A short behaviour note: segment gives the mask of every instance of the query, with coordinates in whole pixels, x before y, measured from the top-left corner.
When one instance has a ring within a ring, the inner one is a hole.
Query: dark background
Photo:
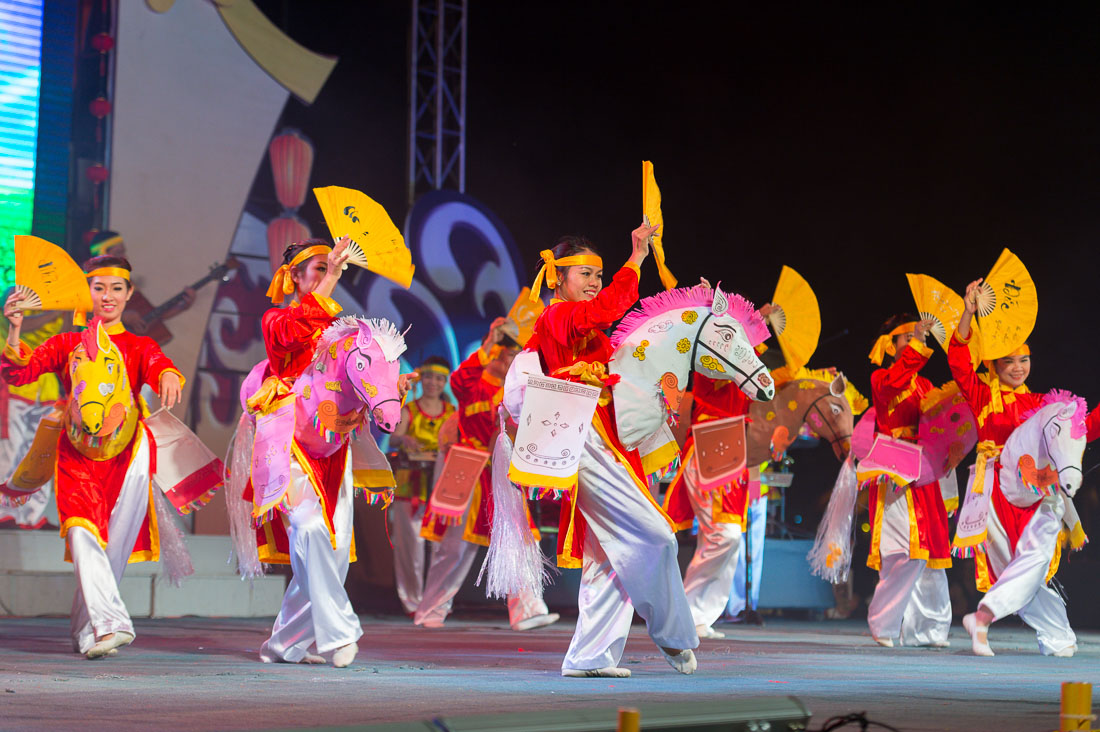
[[[726,3],[527,3],[475,0],[468,13],[467,191],[498,214],[530,262],[561,233],[584,233],[600,247],[610,269],[629,254],[629,233],[640,220],[640,161],[652,159],[662,191],[669,265],[684,284],[704,275],[761,302],[768,301],[783,263],[801,271],[819,295],[823,324],[821,343],[811,365],[840,367],[866,393],[871,368],[866,357],[879,325],[892,313],[914,309],[904,273],[927,272],[962,293],[968,281],[985,275],[1004,246],[1019,254],[1036,280],[1042,305],[1033,337],[1032,389],[1068,388],[1097,401],[1094,248],[1100,228],[1100,58],[1100,5],[989,9],[938,5],[844,8],[832,4],[766,6]],[[291,99],[282,122],[301,128],[317,145],[314,185],[349,185],[369,192],[400,222],[406,213],[409,3],[403,1],[325,2],[262,0],[257,4],[289,35],[313,50],[341,57],[333,76],[311,108]],[[1095,472],[1077,500],[1087,526],[1100,532]],[[925,370],[937,382],[949,378],[942,353]],[[312,198],[302,212],[317,232],[325,229]],[[646,266],[642,294],[657,291],[655,267]],[[264,166],[253,194],[271,191],[270,173]],[[1096,568],[1085,551],[1072,569]]]

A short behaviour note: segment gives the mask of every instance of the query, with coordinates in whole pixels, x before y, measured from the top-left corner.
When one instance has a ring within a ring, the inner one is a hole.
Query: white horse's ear
[[[1064,420],[1071,420],[1074,416],[1077,410],[1077,405],[1073,403],[1068,403],[1059,410],[1059,419]]]
[[[713,300],[711,310],[714,315],[721,315],[727,312],[729,308],[729,302],[726,294],[721,290],[720,281],[714,288]]]
[[[842,398],[845,396],[846,386],[846,381],[844,375],[838,371],[836,378],[830,383],[830,394],[835,397]]]

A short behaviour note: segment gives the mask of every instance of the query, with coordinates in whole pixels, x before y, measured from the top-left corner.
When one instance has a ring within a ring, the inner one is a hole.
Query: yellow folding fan
[[[516,323],[519,332],[518,343],[524,347],[532,335],[535,323],[546,307],[540,299],[534,302],[530,301],[530,288],[524,286],[508,315],[509,319]]]
[[[87,278],[81,267],[61,248],[39,237],[24,235],[14,235],[14,241],[16,290],[25,296],[20,305],[20,309],[92,311],[92,303]]]
[[[1037,293],[1035,284],[1030,274],[1020,259],[1007,248],[1003,251],[989,274],[981,284],[977,310],[979,326],[977,330],[981,349],[981,359],[991,361],[1008,355],[1025,343],[1033,330],[1037,314]]]
[[[795,270],[787,266],[783,266],[771,304],[771,308],[767,318],[778,341],[788,367],[793,374],[807,363],[817,347],[821,329],[820,311],[816,295],[806,280]]]
[[[661,209],[661,194],[655,179],[653,165],[650,161],[643,161],[642,165],[643,179],[643,214],[648,225],[660,227],[652,237],[652,248],[661,281],[666,290],[674,288],[678,281],[666,265],[663,244],[664,224]]]
[[[962,297],[948,287],[931,276],[920,274],[906,274],[920,318],[935,320],[931,333],[944,350],[948,350],[948,340],[954,332],[963,313],[964,305]]]
[[[410,287],[415,267],[400,231],[382,206],[360,191],[336,186],[313,189],[331,234],[334,240],[346,236],[351,239],[348,262],[376,273],[406,288]]]

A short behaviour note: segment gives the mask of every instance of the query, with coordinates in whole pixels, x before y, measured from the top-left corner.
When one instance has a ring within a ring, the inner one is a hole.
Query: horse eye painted
[[[356,364],[357,370],[361,372],[362,371],[364,370],[364,365],[362,361],[357,359]]]
[[[838,405],[830,403],[829,405],[833,415],[840,415],[843,409]]]

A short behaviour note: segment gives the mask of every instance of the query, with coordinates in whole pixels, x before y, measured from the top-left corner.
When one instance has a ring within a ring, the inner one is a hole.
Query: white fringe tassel
[[[476,584],[480,586],[482,579],[486,579],[486,597],[503,599],[525,590],[541,598],[544,586],[550,579],[549,570],[554,567],[543,554],[529,527],[524,494],[507,478],[512,451],[512,442],[504,430],[502,420],[502,428],[492,455],[492,495],[494,503],[489,547]]]
[[[853,458],[849,456],[841,467],[824,515],[818,528],[814,544],[807,556],[812,573],[834,584],[839,584],[847,581],[852,557],[854,515],[858,492],[857,474]]]
[[[241,498],[250,476],[255,428],[255,420],[245,412],[239,421],[224,462],[226,472],[225,479],[226,502],[232,546],[230,561],[236,556],[238,574],[244,579],[260,578],[265,574],[263,564],[259,561],[257,544],[252,515],[252,503]]]
[[[184,578],[194,574],[193,564],[185,540],[183,532],[176,522],[173,515],[175,511],[171,509],[162,491],[154,485],[153,489],[160,545],[160,560],[164,573],[164,578],[172,586],[181,588]]]

